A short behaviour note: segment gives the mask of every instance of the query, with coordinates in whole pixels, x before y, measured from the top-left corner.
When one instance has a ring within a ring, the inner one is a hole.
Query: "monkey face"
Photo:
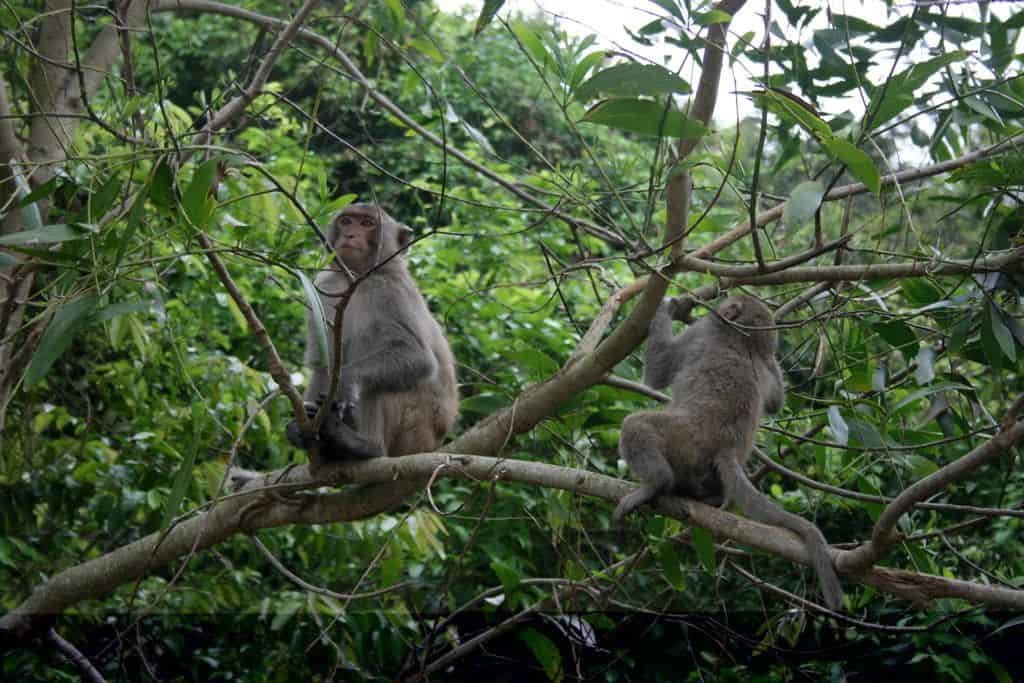
[[[347,207],[337,216],[333,224],[330,237],[333,247],[346,265],[357,272],[365,272],[377,264],[387,260],[408,243],[411,237],[411,230],[393,219],[385,212],[374,204],[354,204]]]

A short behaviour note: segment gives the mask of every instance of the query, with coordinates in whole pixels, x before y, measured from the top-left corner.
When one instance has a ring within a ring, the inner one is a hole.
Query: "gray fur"
[[[408,244],[412,233],[375,204],[358,204],[344,208],[326,234],[341,260],[357,277],[370,271],[370,275],[356,287],[343,317],[341,379],[337,399],[320,431],[321,453],[327,459],[397,456],[436,449],[454,423],[458,410],[458,392],[454,359],[442,329],[429,310],[410,273],[401,252]],[[304,363],[313,371],[304,398],[313,406],[329,391],[329,368],[323,365],[310,311]],[[350,286],[347,276],[335,266],[320,272],[315,281],[324,309],[332,325],[337,303]],[[309,448],[310,440],[298,434],[297,426],[289,425],[289,439],[297,446]],[[373,221],[370,228],[353,225],[362,221]]]
[[[828,551],[827,542],[815,524],[782,509],[750,483],[743,468],[754,445],[754,435],[763,414],[779,412],[784,403],[784,387],[781,369],[775,357],[776,337],[772,313],[762,302],[750,296],[734,296],[721,303],[715,310],[689,326],[683,334],[673,337],[671,328],[678,304],[674,299],[663,302],[650,325],[644,373],[645,381],[656,389],[672,386],[672,399],[664,411],[642,411],[627,416],[622,425],[619,453],[643,484],[622,498],[613,515],[618,526],[629,512],[663,494],[674,493],[715,505],[734,503],[751,519],[792,530],[804,540],[826,604],[834,610],[842,605],[843,593]]]

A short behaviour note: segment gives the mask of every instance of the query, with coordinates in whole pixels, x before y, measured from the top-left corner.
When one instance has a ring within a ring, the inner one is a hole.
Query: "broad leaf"
[[[199,228],[205,228],[210,216],[210,210],[213,200],[209,197],[212,185],[217,173],[218,160],[211,159],[202,164],[196,171],[189,185],[183,193],[182,202],[182,207],[191,224]]]
[[[55,243],[80,239],[91,236],[95,233],[76,224],[51,224],[38,229],[24,231],[11,234],[0,237],[0,245],[18,245]]]
[[[860,181],[871,191],[877,195],[881,189],[881,176],[869,156],[847,140],[840,138],[830,137],[822,140],[822,144],[829,154],[843,163],[849,170],[852,175]]]
[[[478,36],[490,23],[493,18],[503,5],[505,0],[485,0],[477,20],[473,33],[474,37]]]
[[[609,99],[601,102],[590,109],[582,120],[644,135],[692,139],[700,138],[707,130],[700,122],[689,118],[677,111],[667,111],[664,105],[650,100],[628,99]]]
[[[625,63],[616,65],[600,71],[585,82],[575,91],[574,96],[581,101],[591,99],[600,93],[618,97],[631,97],[639,95],[651,96],[674,93],[691,93],[691,85],[664,67],[653,64]]]
[[[31,386],[43,378],[55,362],[70,346],[79,328],[88,321],[89,316],[98,304],[98,297],[91,295],[73,300],[61,306],[50,321],[30,362],[25,375],[25,384]]]

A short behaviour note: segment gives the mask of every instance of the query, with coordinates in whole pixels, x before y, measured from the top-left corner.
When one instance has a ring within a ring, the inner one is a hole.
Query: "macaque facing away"
[[[338,214],[326,234],[338,257],[356,277],[372,271],[356,288],[342,318],[342,365],[338,390],[318,436],[303,434],[295,422],[288,424],[287,436],[292,444],[307,449],[319,441],[321,457],[328,460],[402,455],[435,450],[452,426],[458,413],[458,393],[454,360],[443,331],[431,313],[410,274],[401,250],[411,242],[412,230],[394,219],[374,203],[351,203]],[[313,415],[328,393],[330,384],[329,368],[323,362],[310,311],[304,361],[313,371],[305,396],[307,413]],[[314,279],[328,320],[333,323],[339,296],[350,287],[345,275],[333,262]]]
[[[619,453],[643,483],[621,499],[613,515],[617,525],[636,508],[663,494],[677,494],[713,505],[736,504],[744,514],[756,521],[789,529],[801,537],[805,543],[826,604],[834,610],[842,605],[843,593],[822,534],[815,524],[779,507],[750,483],[744,468],[754,445],[754,436],[763,413],[777,413],[785,403],[782,371],[775,357],[776,347],[773,314],[761,301],[749,296],[732,296],[676,337],[672,333],[672,322],[677,310],[678,300],[665,299],[651,322],[644,368],[644,381],[657,390],[672,385],[672,399],[664,411],[644,411],[628,415],[622,426]]]

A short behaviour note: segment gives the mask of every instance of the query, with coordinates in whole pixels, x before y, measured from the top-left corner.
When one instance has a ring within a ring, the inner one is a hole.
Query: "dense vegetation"
[[[876,20],[778,0],[770,5],[771,30],[727,31],[722,74],[713,37],[731,17],[762,15],[768,7],[728,0],[718,8],[655,0],[618,41],[674,56],[671,69],[568,32],[550,17],[449,15],[427,2],[317,3],[296,36],[280,3],[255,0],[228,5],[192,0],[96,5],[18,0],[1,6],[0,137],[0,564],[4,676],[19,680],[74,680],[76,647],[105,678],[175,680],[399,677],[623,680],[850,678],[872,674],[1013,679],[1012,637],[1024,629],[1024,596],[1024,480],[1020,465],[1024,271],[1022,14],[1000,6],[875,3]],[[307,460],[282,437],[301,375],[306,298],[299,274],[313,275],[324,260],[313,231],[354,197],[378,201],[417,231],[408,263],[456,352],[463,401],[449,456],[423,454],[315,477],[303,466],[279,475],[295,487],[273,495],[226,498],[228,464],[272,472]],[[753,292],[778,308],[788,403],[759,433],[753,478],[777,503],[820,524],[836,553],[848,600],[846,616],[824,613],[793,537],[705,506],[677,502],[634,516],[620,535],[609,524],[612,504],[632,478],[615,452],[622,417],[665,398],[639,385],[644,331],[662,294],[712,297],[716,286]],[[416,485],[397,508],[386,492],[393,477]],[[43,599],[51,618],[18,620],[31,599]],[[745,73],[757,85],[734,94],[730,69]],[[755,105],[755,114],[737,122],[732,99]]]

